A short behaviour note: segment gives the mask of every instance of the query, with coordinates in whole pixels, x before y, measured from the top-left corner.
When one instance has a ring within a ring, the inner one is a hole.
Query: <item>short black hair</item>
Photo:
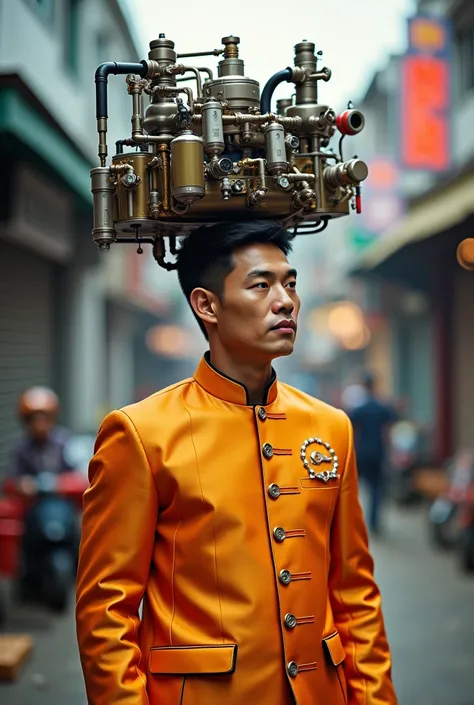
[[[177,259],[177,270],[180,286],[189,304],[191,293],[195,288],[200,287],[210,290],[222,300],[225,280],[235,267],[233,256],[236,250],[244,246],[259,243],[272,244],[279,248],[287,257],[292,250],[292,242],[293,236],[280,225],[274,222],[265,220],[254,220],[247,222],[223,223],[200,227],[182,240]],[[193,312],[204,335],[208,339],[203,321]]]
[[[363,386],[370,392],[374,391],[376,381],[374,373],[370,371],[365,371],[363,375]]]

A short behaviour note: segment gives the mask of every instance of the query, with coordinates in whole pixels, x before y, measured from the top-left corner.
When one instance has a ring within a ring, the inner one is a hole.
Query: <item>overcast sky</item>
[[[414,0],[307,0],[263,2],[258,0],[249,3],[215,2],[197,2],[193,0],[179,0],[169,3],[156,0],[120,0],[128,15],[132,15],[144,58],[148,49],[148,42],[161,32],[174,41],[178,52],[202,51],[221,47],[220,41],[223,36],[231,34],[241,37],[240,51],[245,63],[245,75],[259,81],[262,87],[268,78],[278,70],[293,64],[293,45],[304,39],[312,41],[324,52],[323,61],[333,72],[331,81],[320,88],[320,101],[339,109],[350,99],[355,101],[362,96],[376,69],[383,65],[388,54],[403,50],[406,39],[405,18],[414,10]],[[285,97],[289,92],[289,84],[282,84],[275,93],[275,97]],[[214,69],[217,59],[210,57],[198,61]],[[177,10],[176,14],[170,13],[174,6]],[[234,8],[241,11],[233,15]],[[126,56],[116,60],[127,60]]]

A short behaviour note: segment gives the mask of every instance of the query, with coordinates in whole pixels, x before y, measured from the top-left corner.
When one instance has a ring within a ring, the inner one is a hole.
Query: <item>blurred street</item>
[[[373,542],[372,550],[375,561],[377,578],[382,590],[386,623],[394,661],[394,678],[400,705],[474,705],[472,667],[474,660],[474,611],[472,607],[474,583],[459,572],[453,554],[437,553],[427,542],[427,523],[424,511],[391,509],[387,515],[387,537]],[[35,641],[35,652],[16,684],[0,686],[1,705],[49,705],[54,701],[55,705],[86,705],[75,644],[73,610],[64,619],[52,618],[45,612],[17,608],[7,627],[7,631],[33,633]]]

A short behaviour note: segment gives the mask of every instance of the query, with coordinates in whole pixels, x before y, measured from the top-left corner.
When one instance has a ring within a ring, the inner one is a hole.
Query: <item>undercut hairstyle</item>
[[[287,257],[292,250],[292,235],[278,224],[263,220],[255,220],[247,222],[225,223],[200,227],[182,240],[177,259],[177,270],[180,286],[189,304],[192,291],[196,288],[203,288],[213,292],[222,302],[224,293],[225,280],[235,267],[234,253],[244,246],[256,244],[271,244],[277,246]],[[204,323],[195,313],[191,306],[194,315],[206,339],[208,338]]]

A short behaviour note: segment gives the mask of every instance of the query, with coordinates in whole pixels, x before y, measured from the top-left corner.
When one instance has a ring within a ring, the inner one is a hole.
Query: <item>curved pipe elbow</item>
[[[262,92],[260,104],[261,113],[264,114],[271,112],[271,102],[274,91],[280,83],[292,81],[293,69],[289,67],[276,73],[267,81]]]
[[[148,70],[147,62],[143,61],[138,63],[114,62],[106,62],[102,64],[97,68],[95,73],[96,93],[96,118],[108,118],[107,99],[107,88],[108,76],[111,74],[116,75],[137,74],[144,77]]]

